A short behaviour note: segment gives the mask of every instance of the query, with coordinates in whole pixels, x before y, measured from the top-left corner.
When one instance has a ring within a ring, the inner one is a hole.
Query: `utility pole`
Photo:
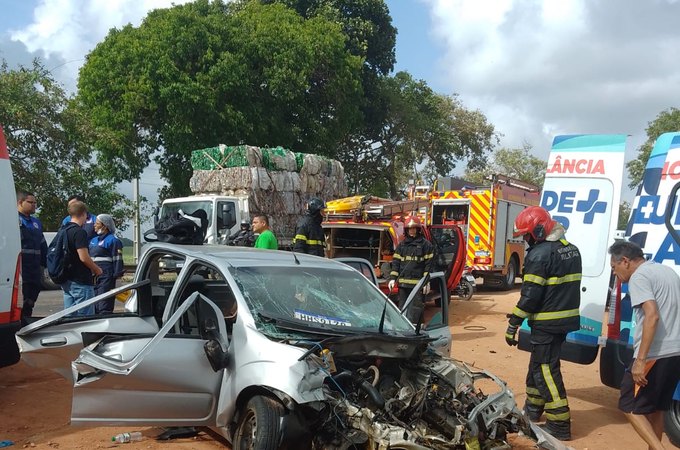
[[[133,236],[133,251],[134,263],[137,264],[139,260],[141,246],[140,215],[140,207],[139,184],[139,178],[135,178],[133,184],[134,209],[135,213],[134,217]]]

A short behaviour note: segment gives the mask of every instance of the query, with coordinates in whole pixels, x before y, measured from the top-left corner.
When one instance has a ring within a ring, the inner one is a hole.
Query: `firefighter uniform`
[[[46,265],[47,248],[47,244],[43,234],[43,230],[41,222],[37,218],[18,213],[21,241],[21,258],[22,294],[23,298],[22,315],[22,320],[32,316],[32,312],[38,296],[41,290],[41,284],[43,273],[43,269]]]
[[[116,279],[122,276],[124,269],[122,251],[122,242],[113,234],[109,232],[104,235],[93,237],[89,244],[89,254],[93,261],[102,269],[103,273],[97,278],[95,286],[95,295],[99,295],[103,293],[107,292],[115,287]],[[102,313],[113,312],[115,298],[110,298],[96,302],[95,309],[95,313]]]
[[[298,222],[296,229],[296,234],[294,240],[293,251],[322,257],[325,256],[325,238],[322,226],[322,216],[320,212],[311,213],[308,211]]]
[[[518,327],[526,318],[531,329],[531,340],[532,350],[526,382],[526,394],[525,410],[532,420],[537,420],[545,412],[547,430],[556,437],[563,439],[570,439],[570,412],[566,393],[560,369],[560,349],[568,332],[578,330],[580,325],[579,308],[580,304],[581,258],[578,248],[564,239],[564,229],[560,224],[556,224],[550,236],[558,239],[535,242],[529,249],[525,259],[523,281],[520,299],[510,316],[510,327]]]
[[[415,286],[422,277],[429,274],[434,254],[434,247],[420,232],[414,237],[407,234],[405,238],[396,248],[391,265],[390,279],[397,281],[399,286],[399,307],[402,307]],[[407,315],[410,320],[414,322],[418,320],[423,308],[422,299],[419,295],[419,298],[414,299],[413,307],[409,309]]]

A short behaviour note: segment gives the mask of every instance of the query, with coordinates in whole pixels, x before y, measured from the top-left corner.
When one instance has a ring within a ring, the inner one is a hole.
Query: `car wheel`
[[[276,450],[279,446],[281,431],[279,427],[280,423],[280,419],[284,413],[283,406],[277,401],[271,398],[263,396],[254,396],[248,402],[241,412],[234,438],[234,450]]]
[[[673,400],[673,401],[669,410],[665,412],[665,421],[664,430],[669,438],[672,444],[680,448],[680,400]]]

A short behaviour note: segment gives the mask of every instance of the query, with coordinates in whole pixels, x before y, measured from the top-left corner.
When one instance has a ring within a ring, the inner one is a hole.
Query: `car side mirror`
[[[216,373],[223,369],[226,368],[228,359],[228,351],[223,349],[222,345],[218,339],[211,339],[206,341],[204,345],[204,350],[208,360],[212,368]]]

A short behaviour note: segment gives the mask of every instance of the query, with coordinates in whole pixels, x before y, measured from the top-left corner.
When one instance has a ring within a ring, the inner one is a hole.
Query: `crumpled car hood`
[[[440,355],[428,350],[429,337],[424,336],[361,335],[326,339],[320,352],[309,353],[309,363],[328,373],[323,386],[326,399],[317,414],[313,429],[318,430],[314,438],[315,448],[342,449],[368,444],[367,448],[392,449],[497,449],[510,448],[506,438],[509,433],[521,433],[537,441],[542,448],[558,450],[568,448],[531,423],[518,408],[513,394],[503,381],[487,371],[474,369],[463,363]],[[485,394],[475,383],[482,383],[490,392]]]

